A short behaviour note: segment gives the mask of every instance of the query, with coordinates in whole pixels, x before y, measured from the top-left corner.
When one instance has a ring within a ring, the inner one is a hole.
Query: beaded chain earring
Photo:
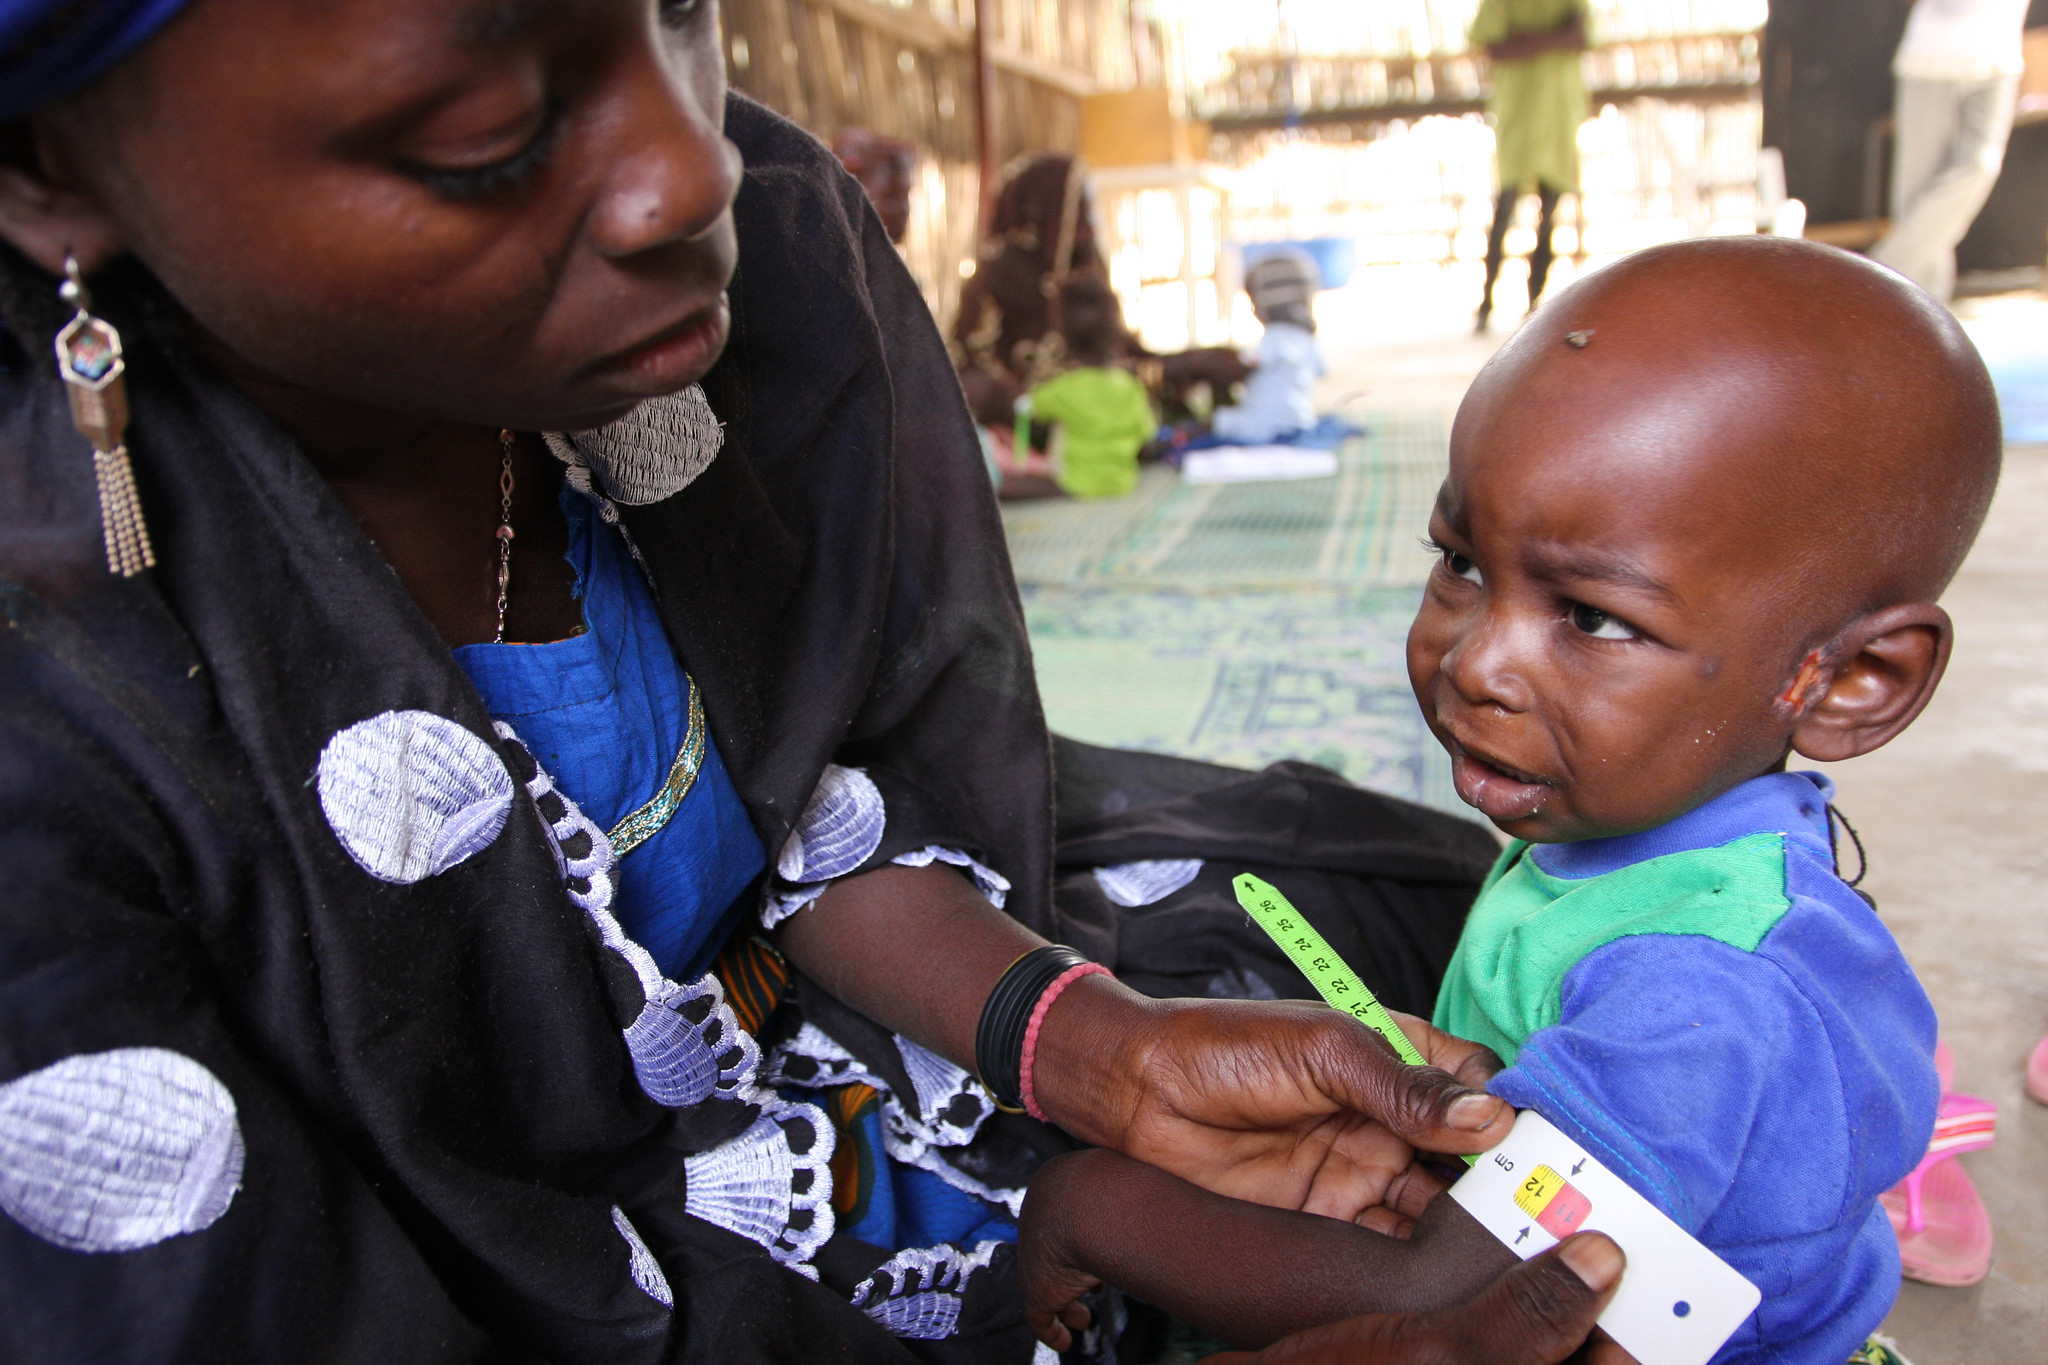
[[[78,311],[54,342],[59,372],[66,386],[75,426],[93,445],[105,545],[110,572],[129,578],[156,564],[124,439],[130,415],[123,379],[125,369],[121,339],[115,328],[90,312],[91,299],[75,259],[67,254],[60,297]]]

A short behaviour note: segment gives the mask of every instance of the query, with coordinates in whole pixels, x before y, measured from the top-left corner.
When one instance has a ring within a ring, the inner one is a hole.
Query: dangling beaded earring
[[[66,280],[60,287],[60,297],[78,311],[54,340],[59,372],[66,385],[75,426],[92,443],[109,570],[126,578],[156,564],[124,440],[130,414],[123,379],[125,369],[121,339],[113,326],[90,313],[91,301],[75,258],[66,253]]]

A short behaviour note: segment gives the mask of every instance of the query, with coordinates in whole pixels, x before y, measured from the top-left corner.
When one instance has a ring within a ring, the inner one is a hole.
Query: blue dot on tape
[[[1681,1300],[1675,1303],[1673,1309],[1674,1315],[1681,1318],[1688,1316],[1691,1310],[1689,1302]]]

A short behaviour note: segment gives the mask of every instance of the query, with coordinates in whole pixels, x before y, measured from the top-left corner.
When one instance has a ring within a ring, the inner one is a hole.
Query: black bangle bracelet
[[[1087,956],[1063,945],[1049,945],[1028,952],[1009,967],[992,990],[984,1006],[977,1028],[975,1050],[977,1072],[998,1106],[1010,1112],[1021,1112],[1021,1073],[1023,1045],[1031,1016],[1043,992],[1066,971],[1091,961]]]

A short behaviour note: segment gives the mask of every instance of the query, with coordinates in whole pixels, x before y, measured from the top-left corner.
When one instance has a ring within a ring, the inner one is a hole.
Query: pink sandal
[[[2048,1105],[2048,1038],[2044,1038],[2033,1051],[2026,1070],[2025,1092],[2034,1100]]]
[[[1934,1133],[1924,1160],[1899,1184],[1881,1197],[1899,1240],[1903,1275],[1934,1285],[1957,1287],[1978,1283],[1988,1272],[1992,1248],[1992,1229],[1986,1208],[1967,1175],[1952,1157],[1993,1145],[1996,1131],[1996,1106],[1974,1096],[1947,1093],[1941,1101]]]

